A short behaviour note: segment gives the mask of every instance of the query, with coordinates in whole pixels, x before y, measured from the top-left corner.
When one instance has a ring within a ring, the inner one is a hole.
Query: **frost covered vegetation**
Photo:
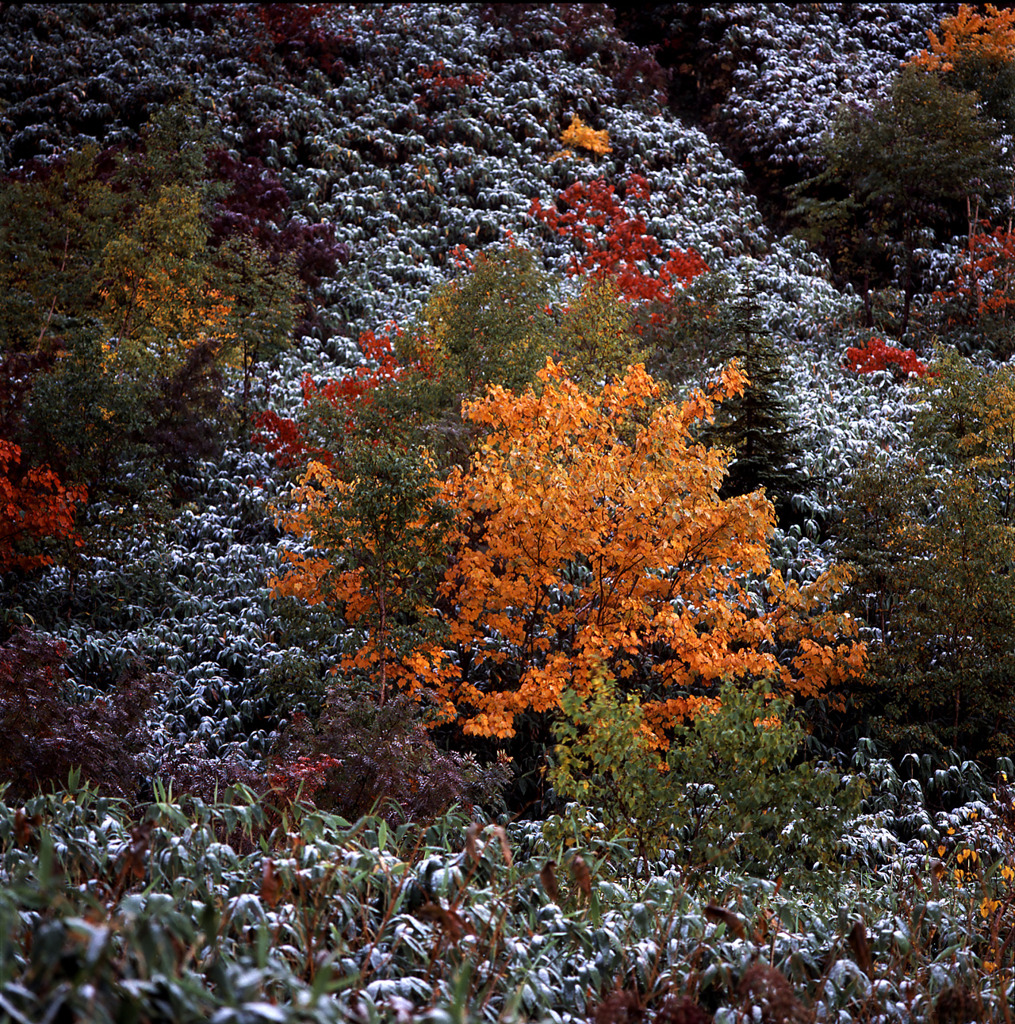
[[[17,1021],[588,1020],[608,1022],[1009,1021],[1015,994],[1015,606],[1012,133],[1015,123],[1015,15],[946,5],[654,5],[616,19],[609,5],[17,5],[0,6],[0,875],[0,1017]]]

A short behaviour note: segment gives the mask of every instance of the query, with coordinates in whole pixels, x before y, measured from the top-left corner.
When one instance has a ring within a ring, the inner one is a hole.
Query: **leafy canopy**
[[[610,145],[608,131],[604,130],[598,131],[591,128],[577,115],[573,115],[571,122],[560,138],[565,147],[574,147],[587,150],[598,156],[603,156],[613,151]],[[570,154],[570,149],[565,149],[560,155]]]
[[[316,549],[311,553],[284,552],[287,572],[271,581],[275,596],[297,597],[311,604],[323,603],[340,610],[347,623],[357,631],[353,649],[342,658],[339,665],[346,673],[375,682],[377,703],[384,705],[390,684],[429,669],[423,647],[432,651],[439,628],[431,602],[446,559],[445,540],[448,515],[435,496],[434,465],[425,453],[410,453],[395,445],[357,440],[348,445],[333,470],[320,462],[311,462],[287,509],[279,515],[279,524],[292,534],[312,537]]]
[[[637,695],[621,696],[612,680],[602,678],[583,699],[570,690],[562,696],[563,715],[553,728],[557,741],[549,774],[557,795],[597,810],[612,837],[632,839],[646,869],[663,845],[678,849],[688,878],[694,885],[719,866],[789,874],[812,885],[831,879],[843,823],[859,807],[858,785],[845,786],[835,769],[797,758],[807,731],[788,700],[774,698],[760,682],[744,690],[729,682],[721,686],[718,707],[675,729],[670,749],[661,757]]]
[[[551,360],[539,375],[542,387],[515,394],[497,386],[464,408],[465,417],[488,430],[467,471],[454,470],[443,485],[442,500],[457,510],[456,555],[441,589],[452,639],[462,654],[440,683],[448,712],[458,716],[468,734],[512,736],[518,714],[556,710],[566,689],[583,695],[605,669],[626,687],[639,687],[647,694],[646,713],[660,731],[709,702],[722,678],[766,677],[797,693],[813,696],[862,666],[862,648],[848,639],[849,623],[828,614],[807,622],[816,594],[803,594],[770,571],[767,546],[773,527],[773,508],[759,491],[723,500],[718,496],[729,456],[695,442],[694,429],[723,398],[744,392],[745,378],[734,363],[707,392],[696,391],[684,404],[660,401],[660,387],[639,365],[592,396],[584,392]],[[814,588],[828,598],[839,582],[826,575]],[[777,657],[779,633],[795,647]],[[759,593],[764,579],[769,609]]]
[[[953,89],[940,76],[909,64],[895,78],[889,95],[869,108],[842,107],[831,132],[823,138],[824,171],[799,189],[810,194],[797,208],[806,218],[812,239],[823,247],[841,273],[861,283],[866,298],[871,286],[892,281],[898,271],[905,296],[900,331],[905,334],[917,281],[917,263],[929,231],[953,229],[966,221],[967,199],[991,195],[1001,182],[995,126],[979,112],[975,96]],[[867,300],[867,326],[872,326],[871,307]]]
[[[840,551],[856,566],[854,597],[858,610],[879,633],[871,649],[869,688],[859,696],[877,728],[908,743],[960,746],[972,752],[1010,755],[1015,746],[1015,707],[1009,682],[1015,670],[1011,638],[1015,633],[1015,477],[1015,372],[1010,366],[987,372],[950,351],[943,351],[918,384],[926,399],[914,423],[915,450],[904,463],[889,467],[873,462],[855,475],[845,495]]]
[[[930,49],[921,51],[910,64],[945,75],[949,83],[965,91],[976,93],[986,114],[997,120],[1009,133],[1015,125],[1015,10],[998,10],[995,5],[986,4],[983,12],[963,3],[955,14],[942,18],[939,33],[928,31]]]

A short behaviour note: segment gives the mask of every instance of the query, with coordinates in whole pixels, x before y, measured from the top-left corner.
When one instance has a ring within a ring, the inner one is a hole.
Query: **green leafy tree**
[[[406,363],[423,363],[457,399],[474,396],[487,384],[499,384],[513,390],[532,381],[550,352],[553,323],[548,307],[554,296],[552,280],[537,265],[535,255],[529,250],[513,244],[503,251],[479,253],[466,275],[455,278],[433,292],[413,328],[399,342],[399,354]]]
[[[459,276],[435,289],[414,324],[396,339],[396,352],[405,369],[393,384],[378,391],[378,401],[370,407],[360,406],[376,428],[375,414],[381,409],[388,430],[397,429],[407,441],[406,431],[430,449],[440,467],[467,461],[475,433],[463,423],[460,413],[462,401],[475,397],[490,383],[516,390],[531,382],[553,348],[554,322],[550,305],[556,295],[553,279],[541,270],[532,251],[511,243],[504,249],[479,253]]]
[[[636,316],[633,306],[622,299],[616,281],[608,276],[594,276],[584,280],[580,293],[562,308],[554,337],[557,356],[574,379],[591,389],[613,379],[621,377],[630,365],[643,362],[647,351],[636,327]]]
[[[636,327],[649,351],[646,366],[657,380],[664,380],[679,387],[699,380],[702,367],[729,362],[741,331],[742,321],[734,295],[734,284],[727,275],[717,272],[706,272],[697,276],[667,302],[648,304],[640,309]]]
[[[850,590],[854,609],[877,633],[882,645],[896,626],[892,621],[909,593],[911,583],[906,570],[922,552],[907,527],[922,516],[924,509],[922,490],[918,485],[920,470],[915,460],[891,463],[878,459],[872,451],[851,478],[845,491],[838,531],[842,556],[849,561],[855,573]]]
[[[0,351],[5,353],[49,350],[60,345],[61,339],[96,315],[101,277],[102,251],[117,220],[124,215],[126,198],[96,173],[100,155],[96,146],[89,146],[65,156],[36,174],[6,181],[0,189]]]
[[[395,357],[376,349],[377,338],[367,331],[360,342],[368,362],[353,382],[332,381],[316,387],[303,424],[309,438],[321,448],[338,455],[347,437],[379,437],[404,446],[426,445],[440,468],[467,464],[478,431],[461,417],[462,403],[480,395],[489,384],[515,391],[538,384],[538,372],[552,354],[583,387],[595,388],[622,376],[625,370],[644,356],[632,306],[622,299],[612,278],[590,278],[567,302],[559,299],[559,283],[539,268],[534,253],[511,243],[507,248],[480,253],[460,276],[436,288],[409,330],[393,332]]]
[[[951,88],[940,76],[913,65],[904,67],[892,84],[891,93],[868,109],[852,106],[843,108],[823,143],[824,171],[801,187],[798,211],[806,220],[809,236],[827,252],[842,275],[857,281],[865,298],[867,327],[874,326],[870,288],[889,283],[897,260],[904,301],[899,326],[901,335],[908,331],[913,297],[918,283],[918,251],[935,229],[948,229],[965,222],[967,198],[992,194],[1000,182],[1000,156],[995,125],[979,114],[975,96]]]
[[[225,342],[225,361],[239,367],[242,374],[242,412],[239,430],[241,436],[248,437],[252,390],[258,368],[287,347],[295,324],[295,299],[297,292],[297,281],[292,258],[281,256],[274,261],[266,250],[248,237],[238,236],[226,241],[215,255],[216,276],[219,288],[232,300],[229,337]]]
[[[915,455],[902,464],[882,467],[873,462],[855,475],[846,491],[840,551],[855,566],[854,607],[874,629],[867,691],[857,694],[862,710],[875,727],[898,745],[935,743],[965,748],[971,752],[1011,755],[1015,747],[1015,702],[1009,682],[1015,674],[1015,524],[1012,504],[1015,461],[1015,371],[1005,367],[989,374],[953,353],[943,353],[921,384],[927,400],[915,423]]]
[[[844,786],[840,775],[828,766],[798,760],[806,731],[787,701],[771,699],[762,684],[743,689],[726,682],[713,709],[701,711],[690,724],[676,727],[667,751],[661,751],[635,694],[621,698],[613,681],[604,677],[586,697],[569,690],[561,698],[564,715],[555,726],[556,745],[550,775],[556,793],[600,812],[612,836],[632,839],[645,867],[663,845],[676,845],[690,878],[699,882],[711,868],[736,866],[749,871],[789,873],[812,884],[823,876],[813,869],[820,864],[830,879],[843,823],[859,807],[857,785]]]
[[[313,538],[314,550],[311,554],[287,553],[288,571],[272,581],[275,595],[297,597],[311,604],[323,603],[335,609],[357,633],[338,667],[350,675],[365,681],[382,706],[396,681],[426,676],[442,627],[434,607],[437,589],[446,564],[451,513],[438,499],[434,467],[425,452],[411,451],[389,443],[361,439],[346,446],[334,472],[320,462],[311,463],[288,508],[281,513],[278,521],[289,533]]]

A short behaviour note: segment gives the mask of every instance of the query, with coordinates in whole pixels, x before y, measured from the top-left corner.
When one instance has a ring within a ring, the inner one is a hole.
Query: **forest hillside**
[[[607,4],[414,4],[0,4],[0,935],[0,1019],[16,1021],[320,1021],[1009,1022],[1015,995],[1015,562],[1015,11],[944,4],[654,4],[632,15]]]

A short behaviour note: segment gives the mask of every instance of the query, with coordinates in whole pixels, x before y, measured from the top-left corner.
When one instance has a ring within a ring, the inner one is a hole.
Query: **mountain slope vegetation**
[[[1012,758],[1015,754],[1012,310],[1015,15],[942,4],[652,5],[634,16],[603,4],[3,4],[0,8],[0,869],[0,1008],[11,1020],[1009,1020],[1015,953]]]

